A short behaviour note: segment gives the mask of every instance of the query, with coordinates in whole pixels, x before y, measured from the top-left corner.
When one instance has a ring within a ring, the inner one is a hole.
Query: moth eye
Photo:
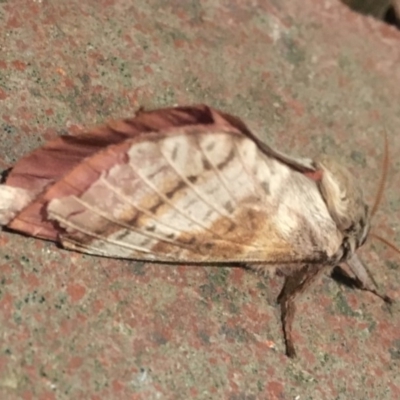
[[[349,241],[346,237],[342,243],[342,253],[343,251],[340,262],[347,260],[352,252],[351,250],[351,246]]]

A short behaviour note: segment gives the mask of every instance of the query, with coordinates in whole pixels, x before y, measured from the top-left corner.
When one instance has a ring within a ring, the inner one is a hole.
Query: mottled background
[[[373,226],[382,235],[400,245],[399,220],[400,140],[398,130],[400,119],[400,31],[377,20],[354,13],[336,0],[210,0],[206,1],[154,0],[0,0],[0,165],[3,170],[32,149],[58,134],[74,133],[106,119],[132,115],[140,105],[148,108],[204,102],[240,116],[265,140],[288,154],[314,156],[325,151],[350,167],[363,184],[367,199],[372,202],[379,181],[385,128],[390,140],[390,171],[384,199]],[[326,275],[298,304],[295,334],[299,358],[293,361],[285,357],[276,298],[283,281],[278,277],[263,278],[238,268],[162,266],[97,258],[63,251],[52,244],[10,233],[0,232],[0,399],[79,399],[226,399],[231,400],[280,399],[400,399],[400,308],[395,305],[390,313],[375,296],[343,287]],[[393,251],[377,243],[369,244],[360,251],[380,284],[395,299],[400,300],[400,258]]]

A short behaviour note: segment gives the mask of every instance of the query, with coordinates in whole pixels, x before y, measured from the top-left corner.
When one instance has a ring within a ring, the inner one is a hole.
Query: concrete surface
[[[376,20],[353,13],[337,0],[286,0],[252,1],[228,0],[189,1],[137,0],[0,0],[0,166],[4,169],[25,153],[59,133],[73,133],[111,117],[129,116],[141,105],[148,107],[204,102],[240,116],[269,143],[288,153],[308,156],[326,152],[349,165],[363,183],[367,198],[372,202],[379,181],[384,129],[388,131],[391,151],[390,171],[384,201],[374,220],[374,229],[400,246],[399,214],[400,142],[398,131],[400,119],[400,32]],[[0,399],[79,399],[218,399],[241,400],[266,399],[400,399],[400,313],[397,305],[389,312],[375,296],[342,286],[327,276],[298,303],[295,333],[299,358],[293,361],[285,357],[276,299],[283,281],[278,277],[261,277],[237,268],[228,268],[148,265],[91,257],[59,250],[55,245],[10,233],[0,232]],[[360,251],[380,284],[395,299],[400,300],[400,257],[379,243],[371,242]]]

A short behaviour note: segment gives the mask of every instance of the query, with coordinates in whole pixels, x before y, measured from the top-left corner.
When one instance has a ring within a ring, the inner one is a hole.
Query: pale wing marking
[[[229,188],[229,186],[223,177],[223,175],[213,162],[211,159],[204,150],[201,145],[201,142],[199,142],[199,147],[202,155],[211,166],[213,171],[217,177],[221,184],[229,195],[231,199],[237,205],[238,205],[238,201],[235,197],[235,196]]]
[[[117,220],[111,217],[97,208],[93,206],[81,199],[75,196],[73,196],[74,199],[89,210],[107,220],[113,223],[118,226],[119,226],[143,236],[155,239],[187,249],[190,248],[178,241],[169,239],[151,232],[144,231],[133,226]]]
[[[262,198],[265,197],[265,192],[262,188],[259,181],[255,177],[253,173],[251,173],[247,167],[245,160],[244,161],[243,156],[240,151],[235,140],[234,139],[233,144],[236,154],[237,154],[243,169],[253,183],[253,191],[256,196],[260,196],[260,194]]]
[[[149,217],[158,223],[176,231],[177,233],[181,234],[183,231],[173,226],[166,223],[161,219],[157,219],[157,217],[146,209],[141,207],[137,205],[133,202],[132,203],[131,198],[128,197],[116,187],[108,181],[102,176],[100,179],[104,185],[105,185],[119,197],[126,202],[134,207],[139,211],[142,212]],[[246,246],[250,249],[256,249],[252,246]],[[176,244],[176,242],[171,240],[171,244]],[[222,240],[222,237],[219,236],[219,239]],[[193,251],[192,247],[190,249]]]
[[[161,192],[155,187],[155,185],[139,172],[137,167],[130,161],[129,164],[135,174],[150,188],[167,204],[177,211],[181,215],[200,227],[206,230],[218,238],[222,238],[221,236],[213,231],[200,221],[192,217],[181,210]]]
[[[124,193],[111,183],[102,176],[100,179],[102,183],[106,186],[118,197],[123,201],[137,209],[140,213],[141,212],[147,216],[161,225],[163,225],[166,227],[176,231],[178,233],[182,233],[181,229],[180,229],[169,224],[163,221],[158,219],[157,216],[152,213],[145,208],[142,207],[134,203],[131,198],[125,195]]]
[[[190,182],[179,170],[173,162],[163,153],[160,148],[160,153],[163,157],[168,163],[178,176],[186,185],[188,187],[193,190],[202,201],[211,209],[215,211],[222,217],[229,219],[232,223],[236,224],[233,218],[227,213],[223,210],[216,207],[210,201],[207,195]]]

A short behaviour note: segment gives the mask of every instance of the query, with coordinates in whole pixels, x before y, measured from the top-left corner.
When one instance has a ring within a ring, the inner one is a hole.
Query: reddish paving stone
[[[400,94],[400,32],[375,20],[355,14],[337,1],[192,1],[158,1],[100,0],[76,1],[0,1],[0,166],[4,169],[21,156],[59,133],[74,133],[105,119],[130,115],[141,105],[154,108],[179,103],[205,102],[243,117],[260,135],[285,152],[307,156],[327,152],[350,167],[363,183],[367,197],[372,202],[379,180],[383,145],[382,132],[386,128],[390,139],[391,167],[384,201],[375,218],[375,229],[398,244],[400,143],[398,134]],[[326,277],[299,302],[295,330],[299,359],[292,361],[285,357],[276,298],[283,280],[277,277],[263,278],[239,269],[161,266],[98,258],[62,251],[52,244],[6,232],[0,233],[0,398],[9,399],[247,399],[398,399],[400,395],[400,329],[399,306],[394,306],[391,313],[372,295],[345,288]],[[392,251],[375,242],[361,251],[376,278],[394,299],[400,300],[400,260]]]

